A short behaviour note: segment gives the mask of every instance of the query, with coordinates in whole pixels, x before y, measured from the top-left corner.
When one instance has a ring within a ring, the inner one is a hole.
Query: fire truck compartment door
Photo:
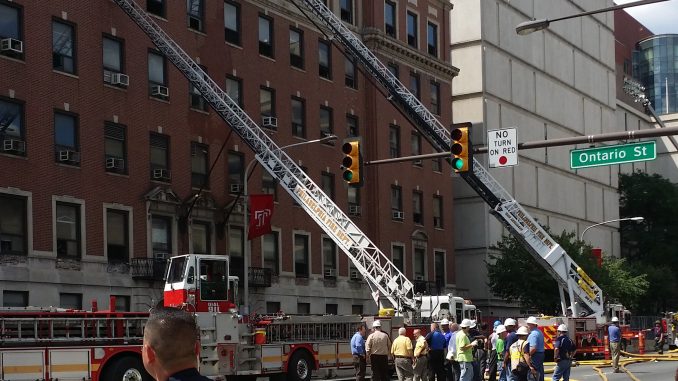
[[[90,376],[89,350],[75,349],[62,349],[58,350],[50,350],[50,376],[52,379],[67,380],[79,380],[88,379]]]
[[[3,380],[22,381],[27,380],[32,381],[44,379],[44,351],[13,351],[11,352],[3,352],[1,358],[1,366],[2,371],[0,377]]]

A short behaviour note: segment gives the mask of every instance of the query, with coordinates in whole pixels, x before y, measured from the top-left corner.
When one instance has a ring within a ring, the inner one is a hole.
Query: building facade
[[[145,310],[160,298],[165,259],[184,252],[231,256],[231,274],[241,276],[248,270],[252,312],[327,313],[371,313],[377,310],[363,279],[332,241],[276,183],[272,177],[255,166],[250,176],[243,173],[255,157],[251,151],[114,2],[45,2],[0,0],[0,73],[0,211],[0,284],[3,306],[56,306],[87,309],[92,298],[101,302],[114,294],[120,310]],[[352,60],[289,1],[193,1],[139,0],[156,21],[281,147],[336,134],[337,142],[289,148],[288,153],[423,292],[440,292],[455,287],[452,186],[448,169],[436,160],[364,168],[365,185],[357,190],[344,187],[340,171],[342,138],[361,136],[366,160],[429,153],[433,150]],[[328,4],[420,98],[445,124],[451,122],[451,84],[458,70],[449,64],[449,2],[434,0],[417,2],[332,0]],[[244,268],[245,239],[243,190],[246,180],[250,194],[271,193],[275,199],[273,233],[251,240],[251,266]]]
[[[634,77],[639,79],[646,89],[646,94],[658,114],[671,114],[678,113],[678,88],[676,84],[678,77],[678,34],[665,34],[648,37],[637,42],[637,48],[634,58]]]

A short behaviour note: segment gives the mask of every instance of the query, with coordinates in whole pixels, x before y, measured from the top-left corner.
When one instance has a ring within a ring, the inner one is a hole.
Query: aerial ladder
[[[589,316],[595,316],[597,321],[602,324],[605,318],[605,309],[602,291],[590,277],[572,259],[565,251],[529,214],[474,157],[472,165],[472,171],[461,173],[461,177],[489,206],[492,214],[511,232],[558,283],[564,316],[566,312],[563,290],[568,290],[573,316],[578,316],[578,302],[583,304]],[[450,152],[452,141],[449,131],[436,118],[392,73],[338,17],[320,0],[291,0],[308,18],[318,21],[317,25],[334,41],[344,47],[344,51],[358,61],[365,72],[372,76],[388,93],[388,99],[398,106],[411,121],[416,129],[424,136],[435,149],[441,152]]]
[[[240,137],[254,152],[257,160],[279,183],[290,195],[333,240],[337,245],[350,259],[366,280],[371,289],[373,298],[377,301],[383,295],[395,309],[401,312],[417,311],[420,303],[415,296],[413,283],[394,265],[358,227],[286,153],[224,92],[190,56],[160,28],[146,11],[133,0],[113,0],[147,35],[168,60],[174,64],[177,68],[202,95],[217,113]]]

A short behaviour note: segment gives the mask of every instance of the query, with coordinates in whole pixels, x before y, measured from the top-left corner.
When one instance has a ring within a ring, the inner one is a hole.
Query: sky
[[[669,1],[633,7],[624,9],[632,16],[644,25],[655,34],[667,34],[669,33],[678,34],[678,0],[669,0]],[[622,4],[634,2],[638,0],[615,0],[615,4]]]

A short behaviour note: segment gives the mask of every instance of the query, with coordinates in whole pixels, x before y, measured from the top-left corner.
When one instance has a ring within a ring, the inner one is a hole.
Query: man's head
[[[617,325],[619,324],[619,320],[618,317],[614,316],[613,318],[612,316],[611,322],[612,324]]]
[[[472,325],[473,324],[471,320],[469,319],[463,319],[459,326],[463,331],[463,332],[467,333]]]
[[[561,324],[557,329],[558,332],[562,335],[567,335],[568,333],[568,329],[567,325],[563,324]]]
[[[360,324],[357,329],[357,332],[364,336],[366,332],[366,326],[364,324]]]
[[[440,325],[443,332],[445,332],[449,331],[449,324],[450,324],[448,320],[447,319],[443,319],[440,321]]]
[[[459,325],[456,323],[452,323],[450,326],[450,330],[451,332],[455,332],[459,330]]]
[[[143,362],[146,369],[156,380],[162,381],[175,372],[196,366],[199,352],[199,332],[194,317],[185,311],[174,308],[159,308],[151,311],[144,330],[142,353]]]
[[[375,331],[378,330],[380,331],[381,329],[381,324],[380,320],[376,320],[372,323],[372,327]]]
[[[517,331],[517,334],[520,339],[524,339],[528,336],[529,332],[528,328],[524,326],[520,326]]]
[[[538,323],[536,317],[532,316],[530,316],[526,321],[527,325],[530,330],[534,330],[537,327]]]
[[[511,318],[507,318],[504,323],[504,325],[508,332],[512,332],[515,331],[516,325],[517,325],[515,320]]]
[[[430,324],[430,328],[431,332],[437,331],[438,329],[438,324],[434,322]]]
[[[406,328],[402,327],[400,328],[399,328],[398,332],[400,336],[405,336],[406,334]]]
[[[413,332],[414,337],[417,338],[421,337],[421,330],[419,329],[415,329]]]
[[[503,339],[506,337],[508,332],[507,331],[505,326],[501,324],[497,326],[495,331],[499,336],[502,340]]]

